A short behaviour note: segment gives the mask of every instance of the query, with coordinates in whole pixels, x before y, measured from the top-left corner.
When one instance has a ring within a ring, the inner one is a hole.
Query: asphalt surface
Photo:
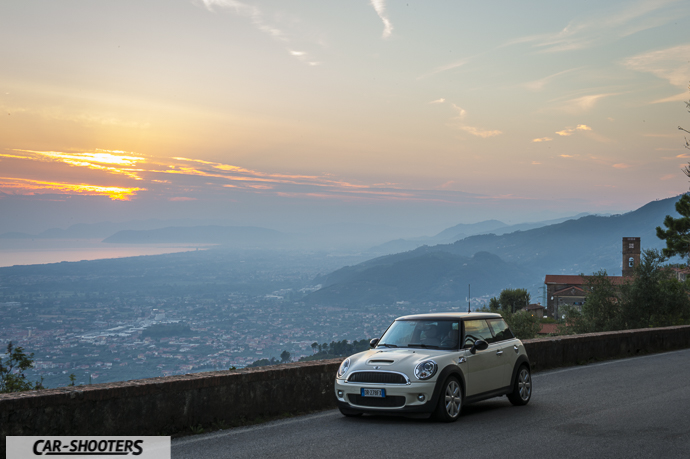
[[[449,457],[502,459],[509,458],[690,458],[690,349],[533,374],[533,397],[526,407],[514,407],[503,397],[465,406],[458,421],[449,425],[432,421],[382,416],[345,417],[335,410],[250,427],[233,429],[177,439],[172,442],[172,458],[255,458],[262,457],[299,458],[321,457],[354,459],[369,458],[406,458]]]

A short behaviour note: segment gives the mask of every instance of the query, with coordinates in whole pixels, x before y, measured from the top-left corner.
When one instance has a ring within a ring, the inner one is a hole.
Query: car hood
[[[433,349],[407,348],[392,348],[388,349],[373,349],[354,355],[350,357],[351,362],[350,371],[377,370],[382,370],[410,372],[416,364],[424,360],[446,353],[446,351],[441,351]]]

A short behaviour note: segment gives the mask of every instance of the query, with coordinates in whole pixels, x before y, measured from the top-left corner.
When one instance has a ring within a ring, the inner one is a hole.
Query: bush
[[[11,341],[7,345],[6,359],[0,358],[0,393],[6,393],[42,389],[43,387],[42,380],[32,383],[26,379],[24,371],[33,366],[33,354],[26,355],[22,347],[14,347]]]

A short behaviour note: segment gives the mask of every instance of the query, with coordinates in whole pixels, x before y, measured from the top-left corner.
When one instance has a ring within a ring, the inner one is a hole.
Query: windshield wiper
[[[440,347],[436,345],[430,345],[418,343],[413,343],[415,344],[408,344],[408,347],[413,347],[430,348],[437,349]]]
[[[377,347],[381,346],[382,347],[390,347],[397,348],[398,346],[394,344],[383,343],[379,343],[377,346]]]

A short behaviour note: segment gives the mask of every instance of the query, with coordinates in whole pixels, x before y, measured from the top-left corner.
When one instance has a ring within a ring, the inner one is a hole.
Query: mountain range
[[[660,249],[666,245],[656,237],[655,228],[661,225],[666,215],[678,216],[674,208],[679,196],[651,202],[634,211],[619,215],[605,216],[590,215],[537,228],[501,234],[484,234],[467,237],[451,243],[420,247],[410,251],[375,258],[354,266],[345,267],[314,280],[323,287],[307,296],[307,302],[323,304],[368,304],[395,301],[449,301],[465,298],[469,283],[476,296],[499,294],[502,289],[521,287],[533,291],[542,284],[546,274],[590,274],[604,268],[611,275],[621,275],[622,237],[641,237],[642,249]]]
[[[487,234],[494,234],[499,235],[532,229],[559,223],[569,220],[575,219],[591,214],[581,213],[574,216],[536,222],[531,222],[509,225],[498,220],[489,220],[471,224],[459,224],[444,230],[432,237],[427,236],[404,239],[397,239],[371,248],[368,252],[379,254],[391,254],[415,249],[424,245],[434,245],[451,243],[474,235]]]

